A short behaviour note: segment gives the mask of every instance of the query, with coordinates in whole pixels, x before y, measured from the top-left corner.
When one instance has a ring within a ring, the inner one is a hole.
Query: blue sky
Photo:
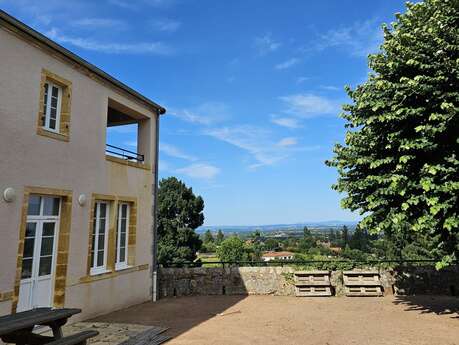
[[[67,1],[49,0],[44,2],[20,0],[10,1],[0,0],[0,7],[168,109],[168,113],[161,118],[160,177],[177,176],[205,199],[205,225],[247,225],[329,220],[357,220],[358,216],[340,208],[340,195],[330,188],[337,177],[336,170],[324,166],[324,161],[331,157],[334,143],[344,141],[344,122],[338,116],[341,104],[349,101],[344,91],[344,85],[357,85],[365,80],[368,73],[366,54],[376,51],[382,39],[381,24],[393,22],[395,13],[404,11],[404,1],[364,0],[286,1],[244,0],[234,1],[212,0],[145,0]],[[110,132],[110,143],[128,148],[136,138],[132,130]]]

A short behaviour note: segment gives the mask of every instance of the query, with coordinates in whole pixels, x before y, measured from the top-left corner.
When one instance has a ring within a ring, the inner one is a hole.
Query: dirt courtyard
[[[231,345],[235,344],[292,345],[345,345],[349,344],[394,345],[444,345],[459,344],[459,298],[444,296],[428,296],[369,298],[304,298],[269,296],[200,296],[163,299],[158,302],[141,304],[97,318],[96,321],[130,323],[170,327],[166,333],[175,337],[167,345]]]

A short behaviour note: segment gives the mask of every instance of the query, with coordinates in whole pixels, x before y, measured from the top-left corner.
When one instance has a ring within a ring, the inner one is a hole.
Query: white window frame
[[[94,246],[92,249],[92,256],[91,260],[93,261],[90,270],[90,275],[95,275],[104,273],[108,272],[107,267],[107,255],[108,243],[109,231],[110,227],[109,224],[110,206],[110,202],[106,201],[96,201],[95,204],[96,213],[93,217],[93,222],[95,222],[95,231],[92,229],[90,230],[95,232],[91,235],[94,236]],[[100,207],[102,204],[106,204],[105,225],[104,246],[103,265],[97,266],[98,249],[98,245],[100,229]]]
[[[44,116],[45,122],[42,128],[49,131],[56,133],[60,133],[60,127],[61,109],[63,90],[62,86],[60,86],[48,80],[44,81],[48,86],[48,91],[46,105],[43,116]],[[51,110],[51,106],[52,90],[55,86],[58,90],[57,102],[56,113],[56,128],[54,129],[50,128]]]
[[[128,246],[129,232],[130,210],[130,203],[126,202],[121,202],[118,204],[117,225],[117,229],[116,234],[117,232],[116,247],[116,256],[115,269],[118,270],[124,269],[129,267],[128,262]],[[126,235],[125,243],[125,247],[124,249],[125,253],[124,257],[125,257],[124,261],[119,261],[120,255],[121,234],[122,214],[122,206],[127,205],[126,216],[126,227],[125,231]]]

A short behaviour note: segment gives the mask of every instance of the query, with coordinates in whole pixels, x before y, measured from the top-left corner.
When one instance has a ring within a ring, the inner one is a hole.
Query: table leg
[[[53,333],[54,339],[61,339],[63,336],[62,329],[60,325],[52,325],[51,328]]]

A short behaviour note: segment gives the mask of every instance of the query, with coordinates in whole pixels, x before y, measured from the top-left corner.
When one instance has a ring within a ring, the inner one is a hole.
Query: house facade
[[[154,229],[154,206],[157,178],[159,116],[166,110],[117,80],[8,15],[0,10],[0,297],[0,315],[42,306],[82,308],[80,319],[97,315],[149,300],[152,295],[152,273]],[[137,128],[137,152],[128,152],[106,144],[107,128],[128,124]]]

